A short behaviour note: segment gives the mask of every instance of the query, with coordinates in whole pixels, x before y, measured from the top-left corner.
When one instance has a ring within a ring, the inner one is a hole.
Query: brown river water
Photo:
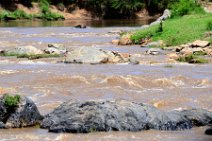
[[[49,22],[45,23],[39,22],[21,22],[0,23],[0,50],[26,45],[32,45],[42,49],[45,49],[49,43],[63,43],[69,50],[79,47],[98,47],[107,50],[112,50],[134,54],[138,54],[143,57],[142,63],[138,65],[126,64],[109,64],[97,65],[75,64],[67,64],[57,63],[61,58],[34,60],[18,59],[11,57],[0,57],[0,95],[4,92],[16,93],[27,96],[32,99],[37,105],[41,113],[45,115],[62,103],[70,99],[84,100],[103,99],[121,99],[152,104],[165,111],[177,109],[194,108],[203,108],[212,111],[212,64],[198,65],[191,65],[182,63],[170,62],[167,57],[163,55],[153,56],[144,55],[144,52],[148,49],[137,46],[117,46],[110,43],[112,39],[116,39],[119,35],[115,33],[109,33],[110,31],[129,30],[139,29],[139,25],[148,23],[148,21],[118,21],[92,22],[84,21],[89,27],[85,29],[78,29],[71,27],[80,21],[57,22],[55,23]],[[53,134],[41,129],[35,128],[14,129],[0,130],[0,141],[10,141],[15,140],[26,141],[30,140],[45,141],[73,141],[138,141],[142,140],[147,141],[212,141],[212,137],[204,135],[205,127],[194,128],[190,130],[176,131],[154,131],[156,130],[137,132],[115,132],[101,133],[79,134]]]

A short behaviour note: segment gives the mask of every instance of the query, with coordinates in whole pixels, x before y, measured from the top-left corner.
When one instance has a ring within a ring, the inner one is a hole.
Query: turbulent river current
[[[67,64],[57,63],[61,58],[53,58],[35,60],[19,59],[12,57],[0,57],[0,95],[4,92],[12,93],[16,93],[27,96],[33,100],[37,105],[40,112],[44,115],[50,112],[60,104],[70,99],[84,100],[103,99],[122,99],[151,104],[165,111],[177,109],[194,108],[203,108],[212,111],[212,64],[198,65],[192,65],[181,63],[170,63],[164,55],[148,56],[143,53],[148,49],[137,46],[118,46],[111,44],[111,40],[115,39],[120,36],[113,31],[139,29],[138,25],[134,26],[93,27],[89,27],[85,29],[77,29],[71,26],[64,26],[40,27],[44,25],[38,25],[39,27],[0,27],[0,50],[21,46],[30,45],[35,46],[41,49],[45,49],[49,43],[63,43],[67,49],[74,49],[80,47],[98,47],[106,50],[110,50],[134,54],[140,54],[143,58],[142,63],[138,65],[128,64],[103,64],[99,65],[77,64]],[[190,130],[178,131],[158,131],[152,130],[133,133],[131,132],[115,132],[101,133],[79,134],[56,134],[48,133],[48,131],[33,127],[33,128],[16,129],[0,130],[0,141],[15,140],[26,141],[26,140],[49,141],[55,140],[60,141],[66,141],[70,140],[77,141],[130,141],[128,140],[138,141],[142,140],[149,141],[211,141],[212,137],[204,135],[204,132],[207,127],[194,128]],[[6,23],[0,25],[7,26]]]

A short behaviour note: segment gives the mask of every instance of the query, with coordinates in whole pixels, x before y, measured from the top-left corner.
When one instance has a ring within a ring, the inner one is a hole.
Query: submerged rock
[[[13,49],[7,51],[6,53],[11,54],[21,55],[22,54],[32,55],[43,54],[44,52],[39,49],[35,48],[37,47],[31,46],[24,46],[22,47],[17,47]]]
[[[159,48],[151,48],[145,52],[147,53],[145,54],[152,55],[157,55],[162,54],[162,50]]]
[[[80,63],[91,64],[96,64],[113,63],[123,63],[127,61],[129,61],[124,58],[118,53],[110,51],[105,51],[99,48],[93,47],[80,47],[82,48],[78,48],[70,52],[68,52],[65,62],[66,63],[77,63],[82,64]]]
[[[2,95],[4,96],[0,97],[0,128],[16,128],[32,126],[39,124],[43,118],[40,114],[37,108],[33,101],[26,97],[22,96],[20,98],[19,103],[16,104],[18,105],[10,105],[15,101],[11,101],[10,100],[11,104],[7,103],[6,105],[5,101],[6,97],[10,96],[8,95]]]
[[[50,114],[46,115],[41,125],[42,128],[46,128],[51,132],[64,132],[81,133],[85,133],[97,131],[138,131],[151,129],[166,130],[172,130],[189,129],[195,126],[201,126],[209,124],[212,120],[212,113],[205,110],[199,109],[188,110],[180,111],[175,111],[165,112],[158,109],[152,106],[144,104],[140,104],[123,100],[110,101],[102,100],[98,100],[94,101],[82,101],[84,102],[76,101],[69,101],[64,103],[57,108]]]
[[[83,24],[80,24],[73,27],[78,28],[83,28],[81,29],[86,28],[87,28],[87,26]]]

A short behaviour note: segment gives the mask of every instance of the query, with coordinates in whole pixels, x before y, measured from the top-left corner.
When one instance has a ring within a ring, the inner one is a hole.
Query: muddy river
[[[103,49],[142,55],[143,59],[140,65],[124,64],[108,64],[98,65],[76,64],[66,64],[58,63],[62,58],[53,58],[36,60],[18,59],[14,57],[0,57],[0,95],[5,92],[12,93],[16,93],[27,96],[32,99],[37,105],[42,114],[46,114],[62,103],[70,99],[84,100],[99,99],[121,99],[152,104],[161,109],[166,111],[175,109],[196,108],[203,108],[212,111],[212,64],[198,65],[194,65],[172,62],[165,55],[148,56],[143,53],[148,49],[137,46],[118,46],[111,44],[111,40],[115,39],[119,36],[115,31],[126,30],[133,30],[138,29],[140,25],[148,23],[149,22],[124,21],[120,22],[114,21],[114,23],[109,22],[85,23],[90,26],[85,29],[77,29],[72,26],[81,21],[71,22],[44,23],[36,22],[34,23],[21,21],[13,23],[0,23],[0,50],[3,49],[13,48],[19,46],[32,45],[44,50],[49,43],[60,43],[65,44],[66,48],[70,50],[80,47],[98,47]],[[22,140],[53,141],[51,140],[66,141],[72,140],[75,141],[130,141],[128,140],[138,141],[142,140],[149,141],[211,141],[212,137],[204,135],[204,132],[207,127],[194,128],[190,130],[166,132],[168,131],[154,131],[156,130],[138,132],[134,133],[130,132],[114,132],[102,133],[80,134],[53,134],[35,127],[35,128],[0,130],[0,141]]]

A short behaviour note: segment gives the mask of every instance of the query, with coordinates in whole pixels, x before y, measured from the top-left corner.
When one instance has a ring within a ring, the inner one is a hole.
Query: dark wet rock
[[[0,121],[0,129],[4,129],[5,128],[5,124],[4,123]]]
[[[36,106],[33,101],[26,97],[22,96],[20,97],[20,101],[16,107],[7,107],[9,106],[5,105],[4,100],[7,95],[3,95],[0,99],[0,127],[7,128],[16,128],[32,126],[39,124],[43,118],[40,114]]]
[[[50,54],[66,54],[67,52],[67,50],[63,44],[48,44],[48,48],[44,50],[45,53]]]
[[[102,100],[98,100],[94,101],[69,101],[64,103],[57,108],[52,112],[50,114],[46,115],[41,125],[42,128],[46,128],[51,132],[64,132],[81,133],[85,133],[99,131],[138,131],[151,129],[164,130],[174,130],[189,129],[195,126],[199,126],[208,125],[212,120],[212,113],[205,110],[199,109],[188,110],[180,111],[175,111],[165,112],[158,109],[152,106],[144,104],[140,104],[123,100],[110,101]]]
[[[93,47],[80,47],[82,48],[78,48],[70,52],[68,52],[65,62],[66,63],[76,63],[83,64],[81,63],[90,64],[96,64],[113,63],[123,63],[127,61],[129,61],[124,58],[118,53],[110,51],[105,51],[99,48]]]
[[[83,24],[79,24],[81,25],[77,25],[73,27],[78,28],[83,28],[81,29],[86,28],[87,28],[87,26]]]
[[[162,49],[158,48],[151,48],[145,52],[147,53],[145,54],[152,55],[157,55],[162,54]]]
[[[32,55],[43,54],[44,52],[37,48],[33,46],[24,46],[22,47],[17,47],[13,49],[7,51],[8,54],[23,54]]]
[[[212,135],[212,127],[208,129],[205,131],[206,136],[207,135]]]

